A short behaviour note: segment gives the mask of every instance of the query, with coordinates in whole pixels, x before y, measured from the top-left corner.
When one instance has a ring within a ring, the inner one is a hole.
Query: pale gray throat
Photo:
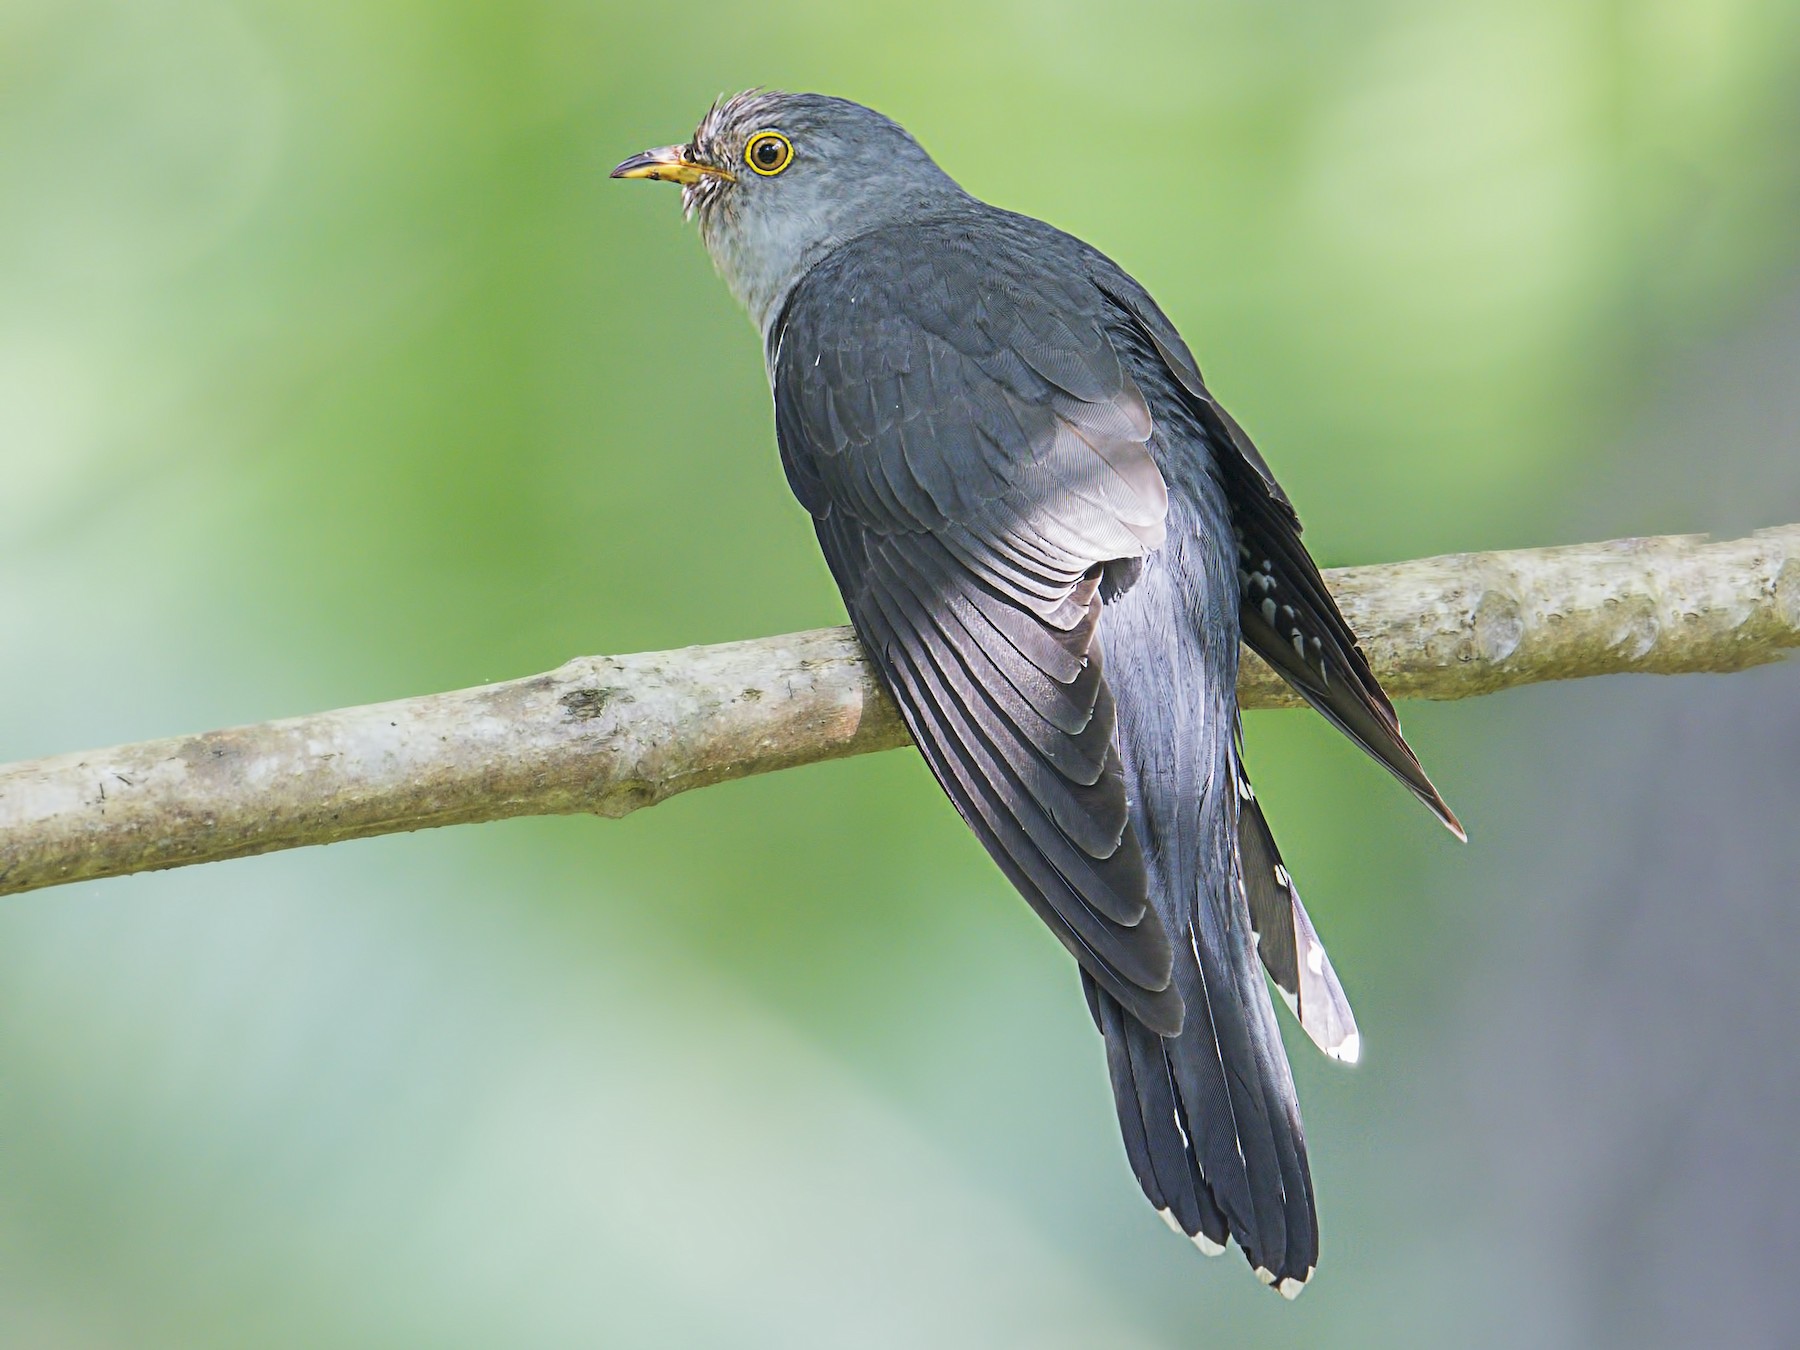
[[[973,201],[946,175],[932,167],[933,173],[896,181],[893,177],[859,182],[857,191],[834,195],[831,182],[798,184],[792,197],[769,196],[753,203],[736,201],[728,190],[702,203],[696,214],[702,239],[720,275],[765,338],[791,290],[808,271],[837,248],[860,234],[902,221],[919,220]]]
[[[726,219],[728,204],[721,201],[699,217],[701,236],[717,270],[736,299],[743,305],[759,332],[765,335],[795,283],[843,241],[835,231],[798,237],[781,227],[785,222],[758,219],[768,212],[745,213],[748,218]]]

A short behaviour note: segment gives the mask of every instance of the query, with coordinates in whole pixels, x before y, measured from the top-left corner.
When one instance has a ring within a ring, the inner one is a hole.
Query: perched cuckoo
[[[762,333],[782,466],[807,512],[856,630],[938,782],[1006,876],[1072,954],[1106,1054],[1128,1160],[1152,1206],[1210,1255],[1234,1239],[1261,1280],[1294,1297],[1317,1265],[1318,1226],[1300,1113],[1263,971],[1325,1054],[1353,1062],[1360,1042],[1349,1004],[1278,852],[1242,761],[1236,689],[1240,638],[1458,833],[1462,830],[1403,739],[1396,716],[1301,540],[1297,514],[1249,437],[1208,391],[1188,346],[1148,293],[1104,254],[1045,223],[982,203],[965,191],[893,120],[841,98],[756,91],[716,102],[688,143],[631,156],[612,175],[676,182],[716,266]]]

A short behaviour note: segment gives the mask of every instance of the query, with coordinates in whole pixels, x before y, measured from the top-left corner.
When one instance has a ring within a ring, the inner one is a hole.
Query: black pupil
[[[766,138],[758,143],[754,151],[755,157],[759,165],[765,168],[772,168],[780,161],[782,150],[781,143],[774,138]]]

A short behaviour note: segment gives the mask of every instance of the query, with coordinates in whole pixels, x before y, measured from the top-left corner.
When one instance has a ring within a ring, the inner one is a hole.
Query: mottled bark
[[[901,745],[908,737],[846,628],[668,652],[578,659],[546,674],[479,688],[0,767],[0,893],[394,832],[525,815],[588,812],[617,817],[696,786]],[[1326,576],[1386,688],[1397,698],[1461,699],[1522,684],[1611,673],[1733,671],[1772,661],[1800,643],[1800,524],[1725,543],[1680,536],[1500,553],[1467,554],[1332,571]],[[1298,702],[1260,660],[1246,659],[1239,693],[1245,708],[1294,707]]]

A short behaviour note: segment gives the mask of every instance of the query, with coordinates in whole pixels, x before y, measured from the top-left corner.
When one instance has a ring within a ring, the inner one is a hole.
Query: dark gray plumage
[[[1395,717],[1301,542],[1296,514],[1248,438],[1211,397],[1185,344],[1145,291],[1101,253],[1052,227],[972,199],[896,124],[858,105],[821,96],[754,93],[716,103],[688,145],[634,156],[614,174],[678,180],[716,263],[763,332],[783,467],[815,530],[855,626],[938,781],[1010,880],[1075,957],[1107,1058],[1129,1162],[1153,1206],[1209,1252],[1235,1238],[1259,1276],[1292,1297],[1317,1265],[1318,1228],[1296,1095],[1261,971],[1265,968],[1322,1049],[1353,1060],[1360,1045],[1347,1002],[1281,861],[1242,764],[1235,693],[1240,635],[1317,707],[1459,830],[1401,737]]]

